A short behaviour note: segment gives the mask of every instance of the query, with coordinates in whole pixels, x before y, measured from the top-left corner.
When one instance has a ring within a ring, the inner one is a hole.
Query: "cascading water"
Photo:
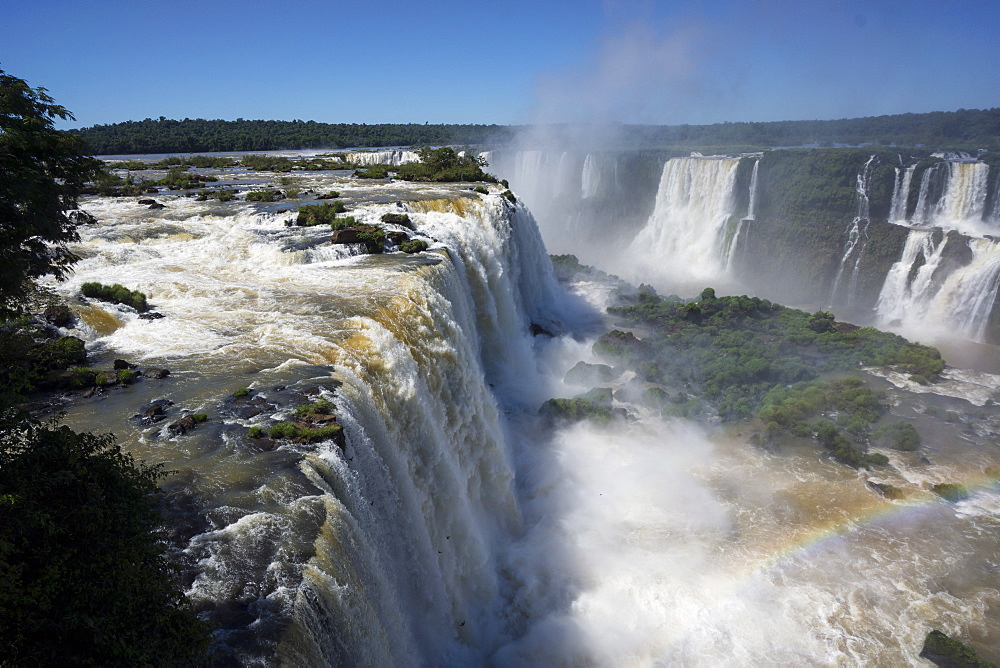
[[[347,161],[355,164],[364,165],[372,165],[383,164],[397,166],[420,161],[418,153],[414,151],[402,150],[381,150],[377,151],[360,151],[348,153],[346,157]]]
[[[82,429],[114,429],[131,452],[175,471],[165,484],[190,496],[206,522],[183,547],[192,571],[190,595],[216,627],[216,660],[245,665],[696,665],[918,663],[919,644],[928,629],[997,638],[994,537],[1000,499],[991,487],[954,506],[933,500],[929,484],[974,476],[992,461],[986,447],[971,453],[942,442],[927,465],[889,451],[894,466],[865,474],[817,457],[813,448],[776,453],[748,445],[743,435],[714,431],[614,401],[639,417],[601,428],[585,424],[549,430],[534,415],[540,398],[574,392],[558,379],[582,356],[590,360],[591,340],[527,335],[531,321],[554,331],[570,318],[530,213],[495,194],[479,197],[463,187],[375,185],[320,175],[302,175],[314,191],[339,190],[361,223],[404,209],[432,248],[425,253],[358,256],[332,251],[321,229],[285,227],[286,214],[258,213],[250,203],[200,203],[182,196],[160,195],[167,208],[151,212],[130,201],[99,198],[85,203],[101,222],[83,229],[77,273],[54,288],[73,299],[83,281],[119,282],[148,293],[162,320],[143,320],[126,308],[73,302],[93,354],[171,367],[171,378],[114,390],[66,407],[70,424]],[[250,439],[246,429],[289,414],[313,391],[332,401],[346,433],[346,447]],[[181,438],[127,419],[161,396],[176,402],[170,411],[201,410],[210,418]],[[272,406],[259,415],[236,414],[226,396],[246,385]],[[906,488],[920,503],[911,507],[882,499],[863,484],[869,477]],[[701,160],[689,170],[720,171],[698,183],[721,194],[727,177],[724,161]],[[627,374],[608,383],[621,390],[633,381]]]
[[[871,223],[870,216],[870,203],[868,193],[869,184],[876,159],[876,155],[872,155],[857,176],[855,189],[857,202],[856,214],[847,231],[847,239],[841,259],[832,286],[830,297],[830,302],[837,302],[845,267],[851,266],[846,289],[846,299],[839,300],[850,306],[856,291],[856,286],[861,262],[868,239],[868,227]]]
[[[880,294],[876,310],[881,321],[887,323],[908,321],[914,323],[925,323],[925,318],[934,293],[934,284],[932,280],[941,260],[942,254],[948,241],[948,236],[942,236],[939,242],[935,244],[932,231],[914,229],[909,234],[900,260],[892,265]]]
[[[889,221],[895,223],[906,223],[907,204],[913,175],[916,168],[915,164],[903,169],[899,168],[895,168],[895,178],[894,189],[890,208]]]
[[[648,222],[631,244],[630,251],[636,259],[636,275],[654,276],[679,281],[713,279],[723,273],[727,247],[723,247],[725,227],[734,213],[734,188],[739,160],[728,158],[673,158],[664,165],[654,210]]]
[[[588,154],[585,159],[583,168],[582,177],[581,195],[584,199],[591,198],[597,195],[602,183],[602,177],[596,160],[592,154]]]
[[[749,229],[752,223],[756,218],[758,179],[760,161],[758,158],[754,163],[751,176],[748,195],[748,206],[747,215],[738,221],[726,254],[726,267],[727,271],[732,271],[734,262],[739,251],[740,238],[749,234]]]

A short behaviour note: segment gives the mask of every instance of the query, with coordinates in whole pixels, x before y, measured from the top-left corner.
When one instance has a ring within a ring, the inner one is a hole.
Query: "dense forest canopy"
[[[100,155],[194,152],[436,145],[503,144],[512,139],[520,126],[421,124],[331,124],[312,121],[216,120],[193,119],[175,120],[161,118],[94,126],[72,131],[84,139],[93,153]],[[922,145],[972,150],[1000,150],[1000,108],[984,110],[965,110],[820,121],[741,122],[706,125],[619,125],[613,143],[623,147],[737,147],[748,150],[790,146],[872,144],[906,146]],[[577,135],[573,125],[550,126],[548,135]]]

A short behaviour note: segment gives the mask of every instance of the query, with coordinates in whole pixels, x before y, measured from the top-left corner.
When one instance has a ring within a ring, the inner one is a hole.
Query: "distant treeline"
[[[271,150],[323,148],[338,149],[360,147],[465,145],[503,142],[510,138],[512,130],[509,126],[489,125],[399,124],[329,124],[312,121],[216,120],[192,119],[174,120],[162,118],[95,126],[71,131],[82,136],[94,155],[102,155]]]
[[[94,126],[72,131],[80,135],[96,155],[229,151],[258,151],[288,149],[445,145],[505,144],[521,127],[493,125],[399,124],[330,124],[311,121],[216,120],[186,119],[179,121],[162,118]],[[746,150],[788,146],[879,145],[944,147],[971,150],[1000,150],[1000,108],[896,115],[824,121],[743,122],[708,125],[618,125],[612,141],[620,147],[671,148],[739,147]],[[579,127],[567,125],[553,125],[549,136],[565,134],[568,140],[578,144]]]

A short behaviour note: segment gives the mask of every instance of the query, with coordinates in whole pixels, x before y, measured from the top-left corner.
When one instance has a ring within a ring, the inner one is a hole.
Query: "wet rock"
[[[141,205],[147,205],[157,204],[156,200],[148,198],[142,198],[144,199],[139,199],[137,203]]]
[[[84,398],[90,398],[95,394],[97,390],[97,386],[93,386],[89,388],[82,394],[83,399]]]
[[[48,323],[57,327],[70,328],[75,324],[76,318],[72,311],[64,304],[54,304],[45,308],[42,314],[43,319]]]
[[[391,242],[396,245],[400,245],[409,240],[409,236],[405,232],[395,231],[389,231],[386,235]]]
[[[919,656],[942,668],[984,668],[995,665],[982,659],[975,649],[960,641],[956,640],[937,630],[932,630],[925,638],[924,644]]]
[[[164,204],[155,201],[147,207],[151,210],[155,210],[162,209],[166,208]]]
[[[566,373],[563,380],[567,384],[585,387],[592,387],[595,385],[608,382],[614,378],[615,373],[612,367],[604,364],[590,364],[580,361]]]
[[[163,368],[148,368],[143,371],[142,375],[146,378],[162,379],[170,375],[170,370]]]
[[[181,418],[167,427],[168,432],[173,436],[183,435],[193,430],[197,423],[192,415],[188,415]]]
[[[147,312],[139,314],[139,318],[145,320],[155,320],[160,319],[166,317],[162,314],[157,312],[149,311],[151,312]]]
[[[892,500],[898,500],[904,498],[904,494],[902,490],[892,485],[883,483],[878,483],[870,480],[866,482],[869,487],[885,498]]]
[[[113,363],[113,368],[116,370],[133,369],[137,368],[137,365],[130,363],[125,360],[121,359],[115,359]]]
[[[553,333],[539,325],[535,323],[531,323],[529,328],[532,336],[537,336],[542,335],[550,337],[554,337]]]
[[[331,237],[331,244],[357,244],[364,243],[360,237],[361,230],[354,228],[348,228],[340,230],[334,231]]]
[[[141,409],[139,414],[132,416],[143,426],[149,426],[160,422],[166,419],[165,409],[173,405],[173,402],[167,399],[159,399],[148,404]]]
[[[83,210],[76,210],[68,212],[67,217],[76,225],[88,225],[95,224],[98,222],[95,216]]]
[[[224,408],[232,415],[240,419],[249,419],[257,416],[263,413],[273,410],[276,406],[259,396],[255,396],[248,398],[231,398],[224,403]]]

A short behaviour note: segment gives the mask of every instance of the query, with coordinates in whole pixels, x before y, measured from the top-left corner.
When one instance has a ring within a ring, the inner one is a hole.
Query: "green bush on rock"
[[[86,297],[117,304],[122,304],[130,306],[139,312],[145,312],[149,310],[146,294],[138,291],[130,290],[119,284],[114,284],[110,286],[95,282],[86,282],[81,287],[82,294]]]

